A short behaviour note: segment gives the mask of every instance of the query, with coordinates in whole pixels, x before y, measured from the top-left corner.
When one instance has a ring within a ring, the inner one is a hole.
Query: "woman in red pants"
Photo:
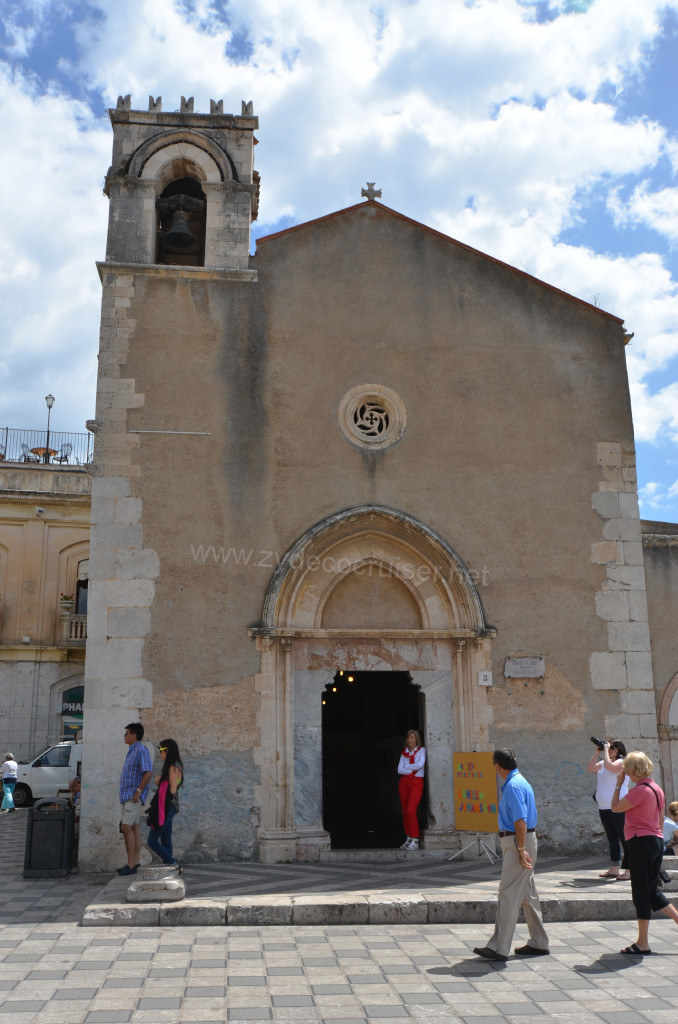
[[[403,824],[406,835],[406,842],[402,844],[401,849],[412,850],[419,848],[419,826],[417,816],[417,810],[423,793],[424,783],[424,769],[426,758],[426,751],[422,745],[421,736],[417,730],[412,729],[406,734],[405,745],[398,764],[399,784],[399,792],[403,817]]]

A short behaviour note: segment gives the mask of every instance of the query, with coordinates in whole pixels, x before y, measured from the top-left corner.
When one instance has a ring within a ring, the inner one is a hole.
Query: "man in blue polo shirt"
[[[128,748],[120,779],[120,801],[122,808],[120,827],[124,837],[128,863],[118,870],[118,875],[129,875],[137,872],[142,844],[139,823],[148,791],[152,773],[152,761],[147,747],[141,743],[144,733],[144,726],[139,722],[126,725],[124,740]]]
[[[521,906],[529,929],[529,942],[513,951],[520,956],[548,955],[549,941],[543,926],[540,904],[534,880],[534,867],[537,857],[537,844],[536,833],[537,815],[533,789],[517,769],[517,763],[513,752],[507,749],[494,750],[493,761],[496,774],[501,781],[501,796],[498,815],[499,834],[503,858],[498,898],[498,907],[494,933],[486,946],[474,948],[474,953],[487,960],[502,962],[507,961]]]

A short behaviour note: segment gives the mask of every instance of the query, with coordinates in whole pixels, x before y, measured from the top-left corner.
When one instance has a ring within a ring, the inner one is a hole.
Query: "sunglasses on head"
[[[160,752],[166,752],[168,748],[162,746],[158,748]]]

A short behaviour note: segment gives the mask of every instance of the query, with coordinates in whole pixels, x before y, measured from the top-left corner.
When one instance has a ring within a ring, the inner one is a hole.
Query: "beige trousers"
[[[545,950],[549,950],[549,940],[543,926],[541,910],[535,883],[533,869],[527,869],[522,866],[518,855],[515,835],[500,838],[503,860],[498,896],[498,908],[494,932],[487,945],[491,949],[505,956],[510,955],[513,936],[522,906],[529,932],[529,945]],[[534,866],[537,859],[537,842],[536,833],[531,832],[526,835],[525,846]]]

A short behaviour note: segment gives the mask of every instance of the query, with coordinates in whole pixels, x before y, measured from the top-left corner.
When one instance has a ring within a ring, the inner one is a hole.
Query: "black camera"
[[[605,745],[605,741],[602,740],[592,735],[591,742],[596,745],[598,749],[602,751]]]

